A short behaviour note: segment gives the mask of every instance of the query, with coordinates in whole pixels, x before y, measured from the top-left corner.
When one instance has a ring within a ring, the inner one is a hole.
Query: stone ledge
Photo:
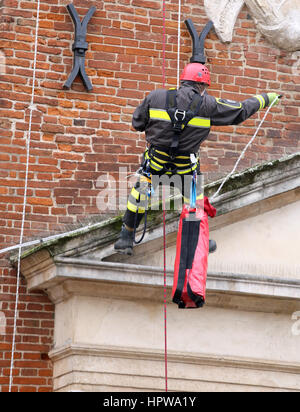
[[[295,373],[300,374],[300,363],[283,362],[271,360],[269,362],[265,359],[246,358],[202,353],[190,353],[168,350],[168,361],[187,364],[202,364],[214,366],[240,367],[248,369],[256,369],[272,371],[273,370],[282,372]],[[143,360],[160,361],[164,360],[164,350],[135,347],[127,347],[108,345],[110,346],[98,345],[91,345],[75,343],[54,349],[49,352],[49,357],[54,361],[60,360],[73,355],[110,357],[115,358],[121,355],[122,358],[130,359],[134,359],[138,358]]]
[[[46,290],[53,302],[57,303],[71,294],[95,296],[104,296],[108,293],[117,298],[141,299],[155,301],[163,301],[163,293],[156,290],[163,288],[163,268],[112,262],[98,262],[93,259],[57,257],[53,258],[49,257],[36,264],[28,257],[26,268],[21,267],[27,279],[29,290],[42,289]],[[228,273],[208,273],[207,286],[207,300],[209,305],[229,307],[238,307],[246,310],[263,311],[281,313],[292,313],[300,308],[300,280],[263,276]],[[170,295],[173,282],[173,271],[170,267],[167,272],[167,288]],[[43,255],[45,259],[45,251],[40,251]]]
[[[70,385],[74,388],[74,384],[81,384],[83,391],[85,386],[84,381],[89,383],[89,390],[94,390],[96,385],[98,390],[104,385],[112,389],[116,386],[123,386],[123,391],[127,387],[141,390],[145,388],[149,391],[163,389],[164,385],[164,354],[163,350],[135,347],[89,345],[77,343],[53,350],[48,354],[55,364],[54,373],[54,381],[57,389],[64,390]],[[246,390],[255,390],[264,391],[274,390],[299,391],[300,385],[299,377],[300,371],[300,364],[281,361],[241,357],[235,357],[205,353],[187,353],[168,350],[168,381],[172,390],[213,390],[221,390],[226,386],[228,391],[228,384],[233,391]],[[115,360],[118,359],[117,368]]]

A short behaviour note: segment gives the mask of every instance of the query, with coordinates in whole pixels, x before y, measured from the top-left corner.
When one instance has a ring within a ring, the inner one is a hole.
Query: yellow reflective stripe
[[[260,105],[260,109],[259,110],[263,109],[265,106],[265,100],[262,95],[257,95],[255,96],[259,101]]]
[[[129,200],[127,204],[127,209],[134,213],[136,213],[137,209],[137,206],[132,203]],[[145,213],[145,208],[143,208],[139,207],[138,209],[138,213]]]
[[[150,162],[151,167],[153,165],[155,165],[157,168],[158,166],[160,171],[163,167],[163,165],[161,165],[155,162],[151,159]]]
[[[182,171],[177,170],[177,172],[175,173],[180,174],[185,174],[190,172],[196,170],[196,169],[198,165],[199,164],[195,164],[193,167]]]
[[[136,213],[137,209],[137,206],[133,205],[129,200],[127,203],[127,209],[131,211],[132,212]]]
[[[211,122],[210,119],[197,117],[192,118],[188,124],[188,126],[202,127],[209,128],[211,126]]]
[[[152,157],[157,161],[161,163],[168,163],[169,161],[162,160],[154,156]]]
[[[170,117],[166,110],[160,109],[150,109],[149,111],[151,120],[152,119],[157,119],[162,120],[171,121]],[[188,122],[188,126],[200,127],[204,127],[209,128],[211,125],[210,119],[207,118],[195,117]],[[157,152],[166,156],[168,156],[167,154],[163,152],[157,151]]]
[[[160,171],[163,167],[163,165],[160,165],[155,162],[152,159],[150,163],[151,165],[151,167],[158,171]],[[196,169],[197,165],[197,164],[192,168],[186,169],[182,171],[178,171],[175,173],[183,174],[181,173],[186,173],[188,171],[192,171]],[[190,166],[190,163],[186,164],[180,164],[172,163],[177,167],[183,167]],[[158,169],[153,166],[153,165],[153,164],[160,168]],[[167,163],[169,162],[165,162],[163,163]]]
[[[135,188],[132,188],[131,194],[133,198],[135,198],[137,200],[141,199],[139,200],[144,201],[146,198],[145,194],[142,194],[138,192]]]
[[[158,168],[153,165],[153,162],[151,162],[150,165],[151,168],[157,171],[161,171],[163,167],[164,166],[162,166]]]
[[[169,157],[169,155],[167,153],[160,151],[156,149],[155,148],[155,152],[156,152],[165,156]]]
[[[180,167],[190,166],[191,164],[190,163],[186,164],[180,164],[176,163],[178,164],[174,163],[175,166]]]
[[[156,153],[161,154],[167,157],[168,157],[169,160],[170,158],[170,157],[167,153],[160,151],[156,149],[155,150]],[[175,160],[178,159],[190,159],[190,156],[177,156],[176,155]],[[166,161],[162,160],[163,159],[158,159],[156,158],[158,160],[162,162],[167,162],[170,160]],[[155,158],[155,156],[153,157]]]
[[[132,188],[131,195],[137,200],[139,199],[140,193],[134,188]]]
[[[197,200],[203,200],[204,198],[203,192],[202,194],[198,195],[196,199]],[[185,203],[189,203],[190,201],[190,199],[185,197],[185,195],[183,198]]]
[[[171,121],[171,120],[167,112],[167,111],[160,109],[150,109],[149,111],[151,120],[152,119],[157,119]]]
[[[259,102],[260,105],[259,109],[260,111],[263,107],[263,103],[259,95],[258,95],[256,96],[255,96]]]
[[[238,109],[242,108],[242,103],[240,102],[238,106],[232,105],[228,103],[222,102],[220,98],[216,98],[217,103],[226,106],[236,109]]]
[[[178,171],[178,169],[176,173],[180,175],[187,174],[191,172],[193,170],[191,169],[187,169],[183,171]]]
[[[176,155],[175,160],[178,159],[190,159],[190,156],[177,156]]]

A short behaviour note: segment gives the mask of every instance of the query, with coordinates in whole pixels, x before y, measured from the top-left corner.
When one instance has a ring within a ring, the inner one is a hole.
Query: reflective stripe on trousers
[[[196,159],[196,163],[191,165],[190,157],[186,155],[177,155],[173,162],[165,151],[155,150],[149,156],[149,152],[147,149],[144,155],[145,159],[150,161],[150,171],[152,175],[152,181],[153,189],[156,190],[160,183],[164,185],[168,184],[179,189],[181,191],[185,203],[190,203],[190,187],[191,181],[194,171],[197,171],[198,178],[197,181],[197,200],[203,199],[202,182],[199,176],[201,175],[200,170],[199,159]],[[136,212],[138,211],[137,225],[141,221],[150,200],[149,198],[147,201],[148,193],[148,178],[141,175],[130,194],[127,205],[127,210],[123,219],[124,223],[128,226],[132,228],[134,227],[134,220]],[[170,172],[165,172],[166,165],[174,166],[174,171],[176,168],[176,173]]]

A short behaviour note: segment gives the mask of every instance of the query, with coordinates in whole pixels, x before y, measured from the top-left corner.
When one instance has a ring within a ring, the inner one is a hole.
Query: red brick
[[[45,385],[46,383],[46,379],[38,377],[39,378],[28,377],[30,378],[22,377],[16,377],[13,379],[13,383],[15,384],[24,385]]]
[[[21,386],[19,390],[19,392],[37,392],[37,390],[36,386]]]

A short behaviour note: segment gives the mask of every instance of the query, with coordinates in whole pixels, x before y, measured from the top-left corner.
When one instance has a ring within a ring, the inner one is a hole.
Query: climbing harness
[[[161,175],[175,175],[173,174],[184,175],[189,174],[196,170],[199,164],[199,159],[197,155],[193,153],[179,153],[172,159],[170,152],[166,148],[162,148],[150,146],[150,148],[146,150],[145,155],[145,159],[150,161],[150,166],[154,173]]]
[[[149,201],[154,192],[154,188],[152,182],[152,177],[154,174],[159,176],[166,175],[171,176],[175,174],[182,177],[186,175],[193,175],[192,181],[196,186],[197,176],[197,172],[199,165],[199,158],[194,154],[178,154],[172,162],[166,148],[158,148],[151,146],[145,151],[143,163],[138,171],[139,181],[131,192],[128,202],[128,209],[135,213],[133,230],[134,234],[134,244],[140,244],[144,238],[147,227],[147,220]],[[139,224],[138,215],[142,213],[144,214],[144,226],[142,235],[139,241],[136,240],[136,231]]]
[[[172,143],[170,149],[170,155],[172,160],[175,158],[179,148],[179,144],[180,136],[184,129],[187,125],[199,112],[200,107],[203,101],[203,96],[195,93],[194,97],[187,110],[179,110],[177,106],[177,101],[176,97],[177,93],[177,89],[172,89],[167,91],[166,106],[166,110],[171,120],[173,129],[173,136]]]

